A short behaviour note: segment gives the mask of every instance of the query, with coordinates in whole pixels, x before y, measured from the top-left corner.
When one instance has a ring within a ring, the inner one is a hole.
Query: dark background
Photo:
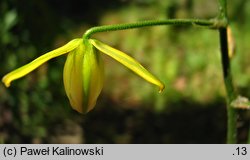
[[[217,31],[203,28],[186,26],[163,26],[96,34],[94,37],[99,39],[114,47],[130,54],[165,83],[167,89],[160,95],[154,86],[146,82],[109,57],[104,56],[106,73],[104,88],[99,98],[95,109],[83,116],[72,110],[66,96],[62,81],[65,56],[58,57],[43,65],[25,77],[13,82],[11,88],[6,88],[1,82],[0,87],[0,143],[226,143],[226,110],[225,97],[220,60],[218,35]],[[169,0],[165,1],[157,0],[79,0],[68,1],[56,0],[1,0],[0,5],[0,77],[13,70],[27,63],[41,55],[66,43],[70,40],[81,36],[88,28],[99,25],[134,22],[139,20],[177,18],[212,18],[217,15],[218,5],[216,0],[209,1],[189,0]],[[235,85],[238,92],[246,97],[250,97],[250,67],[249,62],[250,18],[250,1],[244,0],[228,1],[230,23],[236,43],[236,53],[232,59],[232,67]],[[246,143],[248,135],[250,114],[247,110],[239,111],[238,134],[239,143]]]

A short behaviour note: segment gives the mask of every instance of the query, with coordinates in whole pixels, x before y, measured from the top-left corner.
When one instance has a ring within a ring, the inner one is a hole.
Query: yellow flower
[[[64,81],[64,85],[67,96],[73,109],[81,113],[86,113],[94,108],[97,99],[102,89],[103,85],[104,69],[103,64],[100,53],[97,50],[97,49],[103,53],[111,57],[119,62],[149,82],[158,86],[161,93],[164,88],[164,84],[150,73],[141,65],[134,59],[126,54],[103,43],[95,39],[74,39],[65,45],[59,48],[49,52],[41,56],[29,63],[11,72],[4,76],[2,80],[6,87],[9,87],[12,81],[22,77],[29,73],[47,61],[58,56],[68,53],[67,59],[65,63],[63,77]]]
[[[68,97],[70,101],[72,107],[76,110],[81,113],[85,113],[91,110],[95,105],[97,99],[102,89],[103,85],[104,70],[103,63],[101,57],[95,48],[86,40],[85,45],[84,44],[81,39],[81,42],[78,47],[71,51],[68,55],[64,68],[64,74],[63,72],[65,90]]]

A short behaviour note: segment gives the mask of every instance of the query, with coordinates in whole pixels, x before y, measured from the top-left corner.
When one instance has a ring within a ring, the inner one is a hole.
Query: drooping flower
[[[76,110],[81,113],[85,113],[91,110],[95,105],[97,99],[102,89],[103,85],[104,69],[102,60],[101,56],[93,46],[87,40],[85,43],[81,42],[78,47],[73,50],[68,54],[67,59],[65,63],[63,76],[64,80],[64,84],[66,93],[70,101],[71,106]]]
[[[158,86],[161,93],[164,88],[164,84],[154,76],[150,73],[139,63],[136,60],[124,53],[107,45],[102,42],[95,39],[74,39],[63,46],[59,48],[44,54],[31,62],[11,72],[4,76],[2,80],[6,87],[9,87],[12,81],[22,77],[29,73],[47,61],[58,56],[68,53],[64,68],[63,77],[66,94],[68,98],[73,109],[81,113],[86,113],[94,108],[98,97],[103,87],[104,72],[104,68],[101,56],[99,51],[111,57],[119,62],[149,82]]]

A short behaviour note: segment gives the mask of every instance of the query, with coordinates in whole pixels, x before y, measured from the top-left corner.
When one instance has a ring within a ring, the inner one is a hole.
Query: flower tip
[[[162,84],[159,89],[159,93],[162,93],[165,88],[165,86],[166,85]]]
[[[2,81],[6,87],[10,87],[10,81],[8,81],[5,75],[2,79]]]

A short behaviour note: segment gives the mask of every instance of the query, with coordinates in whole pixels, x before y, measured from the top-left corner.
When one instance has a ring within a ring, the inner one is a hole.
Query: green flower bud
[[[76,48],[69,53],[66,60],[64,68],[64,72],[63,74],[65,90],[70,102],[71,106],[77,111],[81,113],[86,113],[94,108],[97,99],[103,87],[104,71],[103,63],[100,55],[94,47],[87,41],[83,42]]]

